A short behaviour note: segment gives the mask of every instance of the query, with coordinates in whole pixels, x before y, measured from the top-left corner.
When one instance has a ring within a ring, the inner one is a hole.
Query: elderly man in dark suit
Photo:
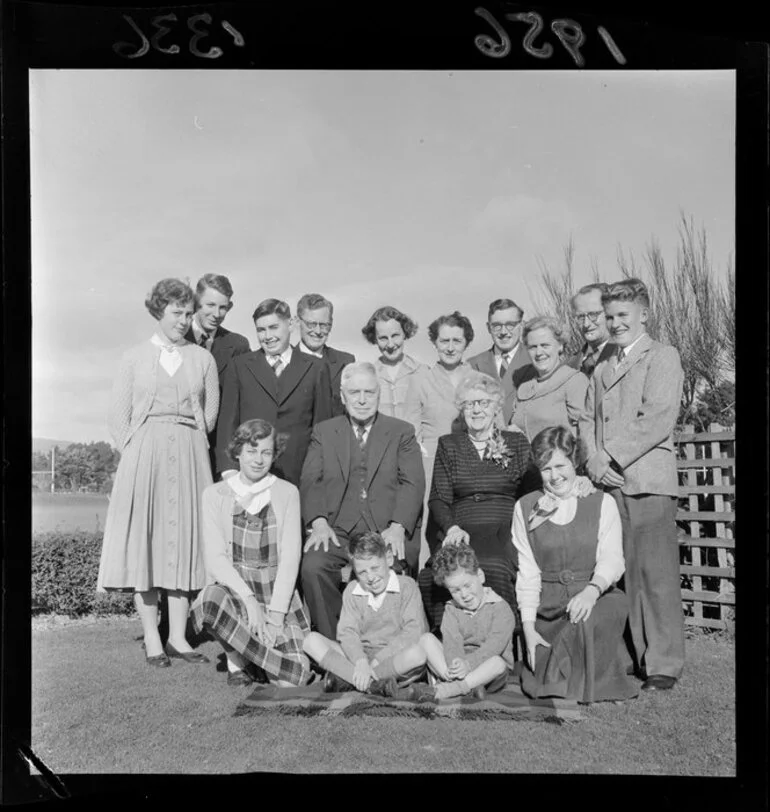
[[[590,378],[597,364],[611,357],[614,351],[614,345],[610,340],[601,297],[610,287],[605,283],[599,282],[581,287],[571,299],[572,314],[585,340],[584,346],[566,362],[569,366],[582,372]]]
[[[195,311],[190,328],[185,336],[187,340],[205,348],[214,356],[218,372],[221,398],[224,375],[228,364],[234,357],[250,352],[248,338],[220,326],[233,306],[233,289],[227,276],[209,273],[199,279],[195,291]],[[216,469],[216,454],[215,449],[216,431],[209,434],[209,451],[213,473]]]
[[[489,303],[487,327],[494,345],[489,349],[469,359],[470,367],[500,380],[503,388],[503,401],[502,416],[503,424],[507,426],[511,419],[516,390],[522,381],[535,374],[529,354],[521,341],[521,327],[523,319],[523,311],[512,299],[502,298]]]
[[[340,397],[340,379],[343,367],[356,360],[353,354],[328,347],[327,342],[333,323],[333,305],[329,300],[316,292],[302,295],[297,305],[297,317],[300,333],[300,340],[298,347],[300,351],[325,360],[329,367],[332,390],[334,416],[344,414],[345,410]]]
[[[685,654],[676,517],[679,487],[673,437],[683,385],[683,372],[677,349],[651,339],[646,330],[650,302],[645,284],[633,277],[610,285],[602,298],[608,328],[615,344],[611,358],[599,363],[589,381],[585,411],[580,422],[580,435],[586,443],[587,459],[586,470],[591,479],[602,486],[616,499],[623,527],[624,577],[629,603],[629,623],[636,663],[645,678],[642,690],[666,690],[672,688],[683,670]]]
[[[288,443],[273,467],[274,473],[298,486],[299,480],[313,425],[332,416],[332,398],[328,366],[320,360],[299,351],[290,345],[291,313],[288,303],[275,299],[266,299],[258,305],[253,316],[260,345],[260,350],[237,356],[226,368],[216,438],[217,471],[224,476],[232,470],[232,463],[227,454],[227,447],[237,427],[246,420],[261,418],[273,424],[278,432],[288,434]]]
[[[379,413],[379,383],[375,367],[370,362],[347,365],[341,375],[341,398],[348,413],[315,425],[302,473],[300,488],[303,518],[309,532],[301,568],[301,583],[314,627],[327,638],[334,640],[341,607],[341,569],[349,563],[347,549],[350,538],[367,531],[378,531],[390,545],[396,559],[405,560],[411,573],[417,570],[420,542],[419,522],[422,510],[425,482],[421,452],[412,426],[405,421]]]

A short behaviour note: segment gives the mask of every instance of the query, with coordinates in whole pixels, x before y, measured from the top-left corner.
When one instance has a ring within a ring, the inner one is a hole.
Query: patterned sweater
[[[416,583],[410,577],[398,576],[399,592],[386,592],[382,605],[378,610],[369,605],[367,596],[354,594],[357,581],[350,581],[343,594],[341,613],[337,628],[337,638],[347,658],[353,663],[364,657],[370,659],[376,656],[379,663],[418,642],[422,634],[428,631],[420,593]]]
[[[113,388],[110,402],[109,423],[110,432],[118,449],[122,450],[147,417],[155,394],[161,349],[148,340],[127,351],[123,356]],[[189,343],[178,348],[184,361],[176,374],[184,376],[189,388],[193,410],[198,428],[206,434],[212,431],[215,425],[219,406],[219,386],[216,365],[211,353],[199,346]]]
[[[471,671],[493,656],[498,655],[512,668],[514,664],[512,646],[512,639],[515,626],[515,617],[508,603],[490,588],[484,587],[484,600],[479,608],[474,612],[463,609],[452,601],[446,603],[441,626],[444,654],[448,665],[456,658],[467,659]]]

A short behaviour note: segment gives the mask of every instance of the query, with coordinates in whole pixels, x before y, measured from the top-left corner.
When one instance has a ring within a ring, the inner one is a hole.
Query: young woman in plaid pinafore
[[[239,427],[229,447],[231,457],[239,463],[241,472],[206,489],[203,494],[204,550],[209,584],[201,591],[192,608],[192,618],[195,631],[207,630],[224,646],[228,663],[228,685],[247,685],[253,681],[252,666],[262,669],[271,681],[279,685],[305,685],[310,677],[310,663],[302,647],[310,626],[303,604],[295,588],[301,552],[301,531],[298,489],[268,472],[276,454],[276,438],[272,424],[262,420],[250,420]]]

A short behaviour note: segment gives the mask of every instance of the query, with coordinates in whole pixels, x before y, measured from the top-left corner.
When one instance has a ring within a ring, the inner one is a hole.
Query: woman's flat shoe
[[[209,663],[210,659],[198,652],[180,652],[173,647],[170,643],[167,643],[165,649],[167,656],[173,658],[178,658],[190,663]]]
[[[154,667],[162,668],[171,667],[171,662],[169,658],[164,652],[159,655],[153,656],[146,656],[146,661],[147,665]]]

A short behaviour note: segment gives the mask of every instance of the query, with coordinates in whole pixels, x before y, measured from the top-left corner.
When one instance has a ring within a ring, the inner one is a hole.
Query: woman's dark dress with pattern
[[[463,431],[439,437],[429,502],[431,519],[428,543],[432,557],[440,547],[446,531],[456,524],[470,535],[470,546],[475,550],[488,585],[507,602],[517,614],[515,595],[516,552],[511,540],[511,527],[513,511],[517,498],[540,483],[532,479],[532,458],[530,446],[522,433],[501,431],[509,454],[507,466],[486,457],[481,459],[467,432]],[[449,591],[434,584],[430,558],[418,578],[427,616],[432,630],[440,627],[445,602],[450,599]]]
[[[638,694],[637,684],[626,674],[631,661],[623,636],[628,614],[626,593],[614,586],[600,596],[586,621],[572,624],[566,613],[567,602],[585,588],[595,570],[601,507],[604,493],[599,491],[578,499],[575,516],[569,524],[559,525],[547,520],[527,533],[535,560],[541,571],[542,588],[535,627],[551,647],[537,646],[535,672],[524,666],[521,677],[522,692],[533,698],[552,697],[574,699],[581,702],[628,699]],[[542,491],[537,491],[522,498],[521,507],[525,523]]]
[[[311,629],[305,609],[297,591],[293,593],[282,629],[277,633],[273,648],[268,648],[249,630],[246,606],[240,596],[227,586],[216,583],[207,585],[198,596],[191,609],[193,626],[197,634],[206,629],[227,649],[233,649],[254,665],[263,670],[271,679],[287,681],[295,685],[305,685],[310,677],[310,662],[303,650],[303,641]],[[250,589],[265,612],[271,601],[278,565],[277,528],[272,504],[268,503],[257,515],[249,513],[236,501],[233,508],[233,541],[232,550],[233,566]]]

